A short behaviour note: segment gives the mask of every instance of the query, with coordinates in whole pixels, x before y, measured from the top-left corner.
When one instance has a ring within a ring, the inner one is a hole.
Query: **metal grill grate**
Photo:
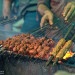
[[[36,75],[34,74],[39,75],[54,75],[55,72],[59,69],[61,69],[65,67],[61,65],[56,66],[52,67],[54,66],[50,66],[46,67],[45,65],[46,61],[44,60],[39,59],[31,58],[27,56],[23,57],[25,56],[19,55],[16,56],[16,54],[8,52],[4,51],[6,52],[2,52],[1,55],[5,60],[4,59],[5,65],[4,63],[6,74],[7,75],[11,75],[9,74],[13,75],[17,75],[15,74],[20,75]],[[58,39],[64,36],[65,32],[65,31],[70,25],[65,26],[64,24],[64,27],[60,27],[60,29],[55,26],[49,26],[47,23],[47,25],[42,28],[43,29],[38,29],[30,33],[36,37],[40,37],[44,36],[48,38],[53,38],[55,41],[60,40]],[[72,63],[69,61],[75,60],[75,55],[73,59],[70,59],[66,61],[64,61],[63,65],[66,65],[67,67],[67,71],[69,69],[69,65],[71,68],[72,66],[74,70],[75,68],[74,69],[75,65],[75,61],[73,61],[74,63]],[[7,32],[5,33],[12,34],[8,32]],[[63,36],[62,35],[63,32]],[[13,33],[12,35],[14,35]]]

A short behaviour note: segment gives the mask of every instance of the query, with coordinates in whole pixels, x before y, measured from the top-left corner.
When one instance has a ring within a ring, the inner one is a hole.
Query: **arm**
[[[3,14],[4,18],[9,17],[10,17],[10,12],[11,8],[10,10],[11,6],[11,0],[3,0]]]
[[[46,3],[50,4],[50,0],[46,0],[45,2],[41,3],[39,1],[38,8],[38,12],[43,16],[40,23],[41,28],[47,19],[48,20],[50,25],[54,24],[53,23],[53,14],[50,9],[45,3],[48,2]],[[49,4],[49,6],[50,6],[50,5]]]

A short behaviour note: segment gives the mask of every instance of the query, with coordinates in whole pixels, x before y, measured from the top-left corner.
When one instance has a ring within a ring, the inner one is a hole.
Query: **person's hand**
[[[46,10],[42,18],[40,23],[40,27],[44,27],[43,26],[46,20],[48,20],[50,25],[54,24],[53,23],[53,14],[50,10]]]
[[[75,15],[75,1],[71,1],[73,2],[70,2],[65,6],[62,14],[64,18],[64,20],[69,21],[72,19],[74,19]]]

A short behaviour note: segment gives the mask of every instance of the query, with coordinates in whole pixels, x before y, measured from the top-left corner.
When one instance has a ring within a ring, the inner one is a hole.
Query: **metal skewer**
[[[65,39],[66,39],[73,27],[73,25],[71,25],[64,38]],[[52,54],[46,64],[48,66],[52,60],[55,56],[53,55]],[[57,46],[57,45],[56,44],[56,46]],[[60,49],[59,48],[59,50],[60,50]],[[57,60],[56,59],[56,61],[57,61]]]
[[[53,64],[53,66],[57,64],[59,60],[59,58],[56,58]],[[71,39],[72,42],[75,38],[75,33],[74,35]],[[65,55],[66,53],[69,49],[68,47],[65,51]],[[72,45],[71,43],[70,47]]]

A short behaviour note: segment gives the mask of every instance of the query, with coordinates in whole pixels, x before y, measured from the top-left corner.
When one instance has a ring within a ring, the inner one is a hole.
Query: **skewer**
[[[51,31],[51,30],[56,29],[56,26],[52,25],[54,26],[50,26],[49,23],[45,23],[45,25],[41,28],[43,29],[40,28],[36,29],[30,33],[33,35],[37,35],[36,36],[39,34],[40,36],[44,33],[45,29],[50,28],[50,30],[48,33],[52,32]],[[55,23],[56,24],[59,22]],[[62,30],[61,28],[60,31]],[[64,27],[63,26],[63,28],[64,28]],[[38,34],[36,34],[36,33],[37,33]],[[46,35],[45,36],[46,38]]]
[[[65,40],[69,34],[73,27],[72,25],[71,25],[64,38],[60,39],[59,41],[52,52],[52,53],[49,59],[46,64],[48,66],[52,60],[57,54],[60,50],[61,49],[61,45],[62,46],[65,44],[66,40]],[[59,43],[60,43],[60,44],[59,45]],[[57,50],[56,51],[56,49],[57,49]]]
[[[65,27],[69,28],[71,25],[67,25],[67,26],[65,25],[65,26],[58,30],[56,34],[55,33],[53,34],[54,35],[53,38],[54,39],[57,35],[59,35],[59,32],[61,32],[62,30],[65,30]],[[55,35],[54,34],[55,34]]]
[[[56,65],[56,64],[59,60],[63,58],[63,57],[69,49],[71,47],[72,43],[75,38],[75,33],[74,36],[70,39],[72,40],[67,41],[63,47],[56,56],[56,58],[53,64],[53,66]]]
[[[45,36],[46,38],[48,33],[49,34],[51,31],[52,30],[57,29],[57,27],[53,25],[51,27],[47,21],[44,26],[41,28],[43,29],[39,28],[38,28],[33,31],[31,31],[31,34],[37,36],[39,36],[37,35],[42,36],[44,33],[45,29],[49,28],[51,30],[47,32]],[[58,30],[58,31],[52,34],[55,36],[51,37],[54,39],[58,34],[59,36],[59,33],[63,30],[64,30],[69,27],[70,27],[71,22],[70,24],[69,22],[69,25],[65,25]],[[55,25],[58,24],[58,20],[55,24]],[[61,22],[64,24],[64,22],[62,20]],[[36,33],[37,33],[37,34],[36,35]],[[61,35],[60,34],[60,36],[61,36]]]

